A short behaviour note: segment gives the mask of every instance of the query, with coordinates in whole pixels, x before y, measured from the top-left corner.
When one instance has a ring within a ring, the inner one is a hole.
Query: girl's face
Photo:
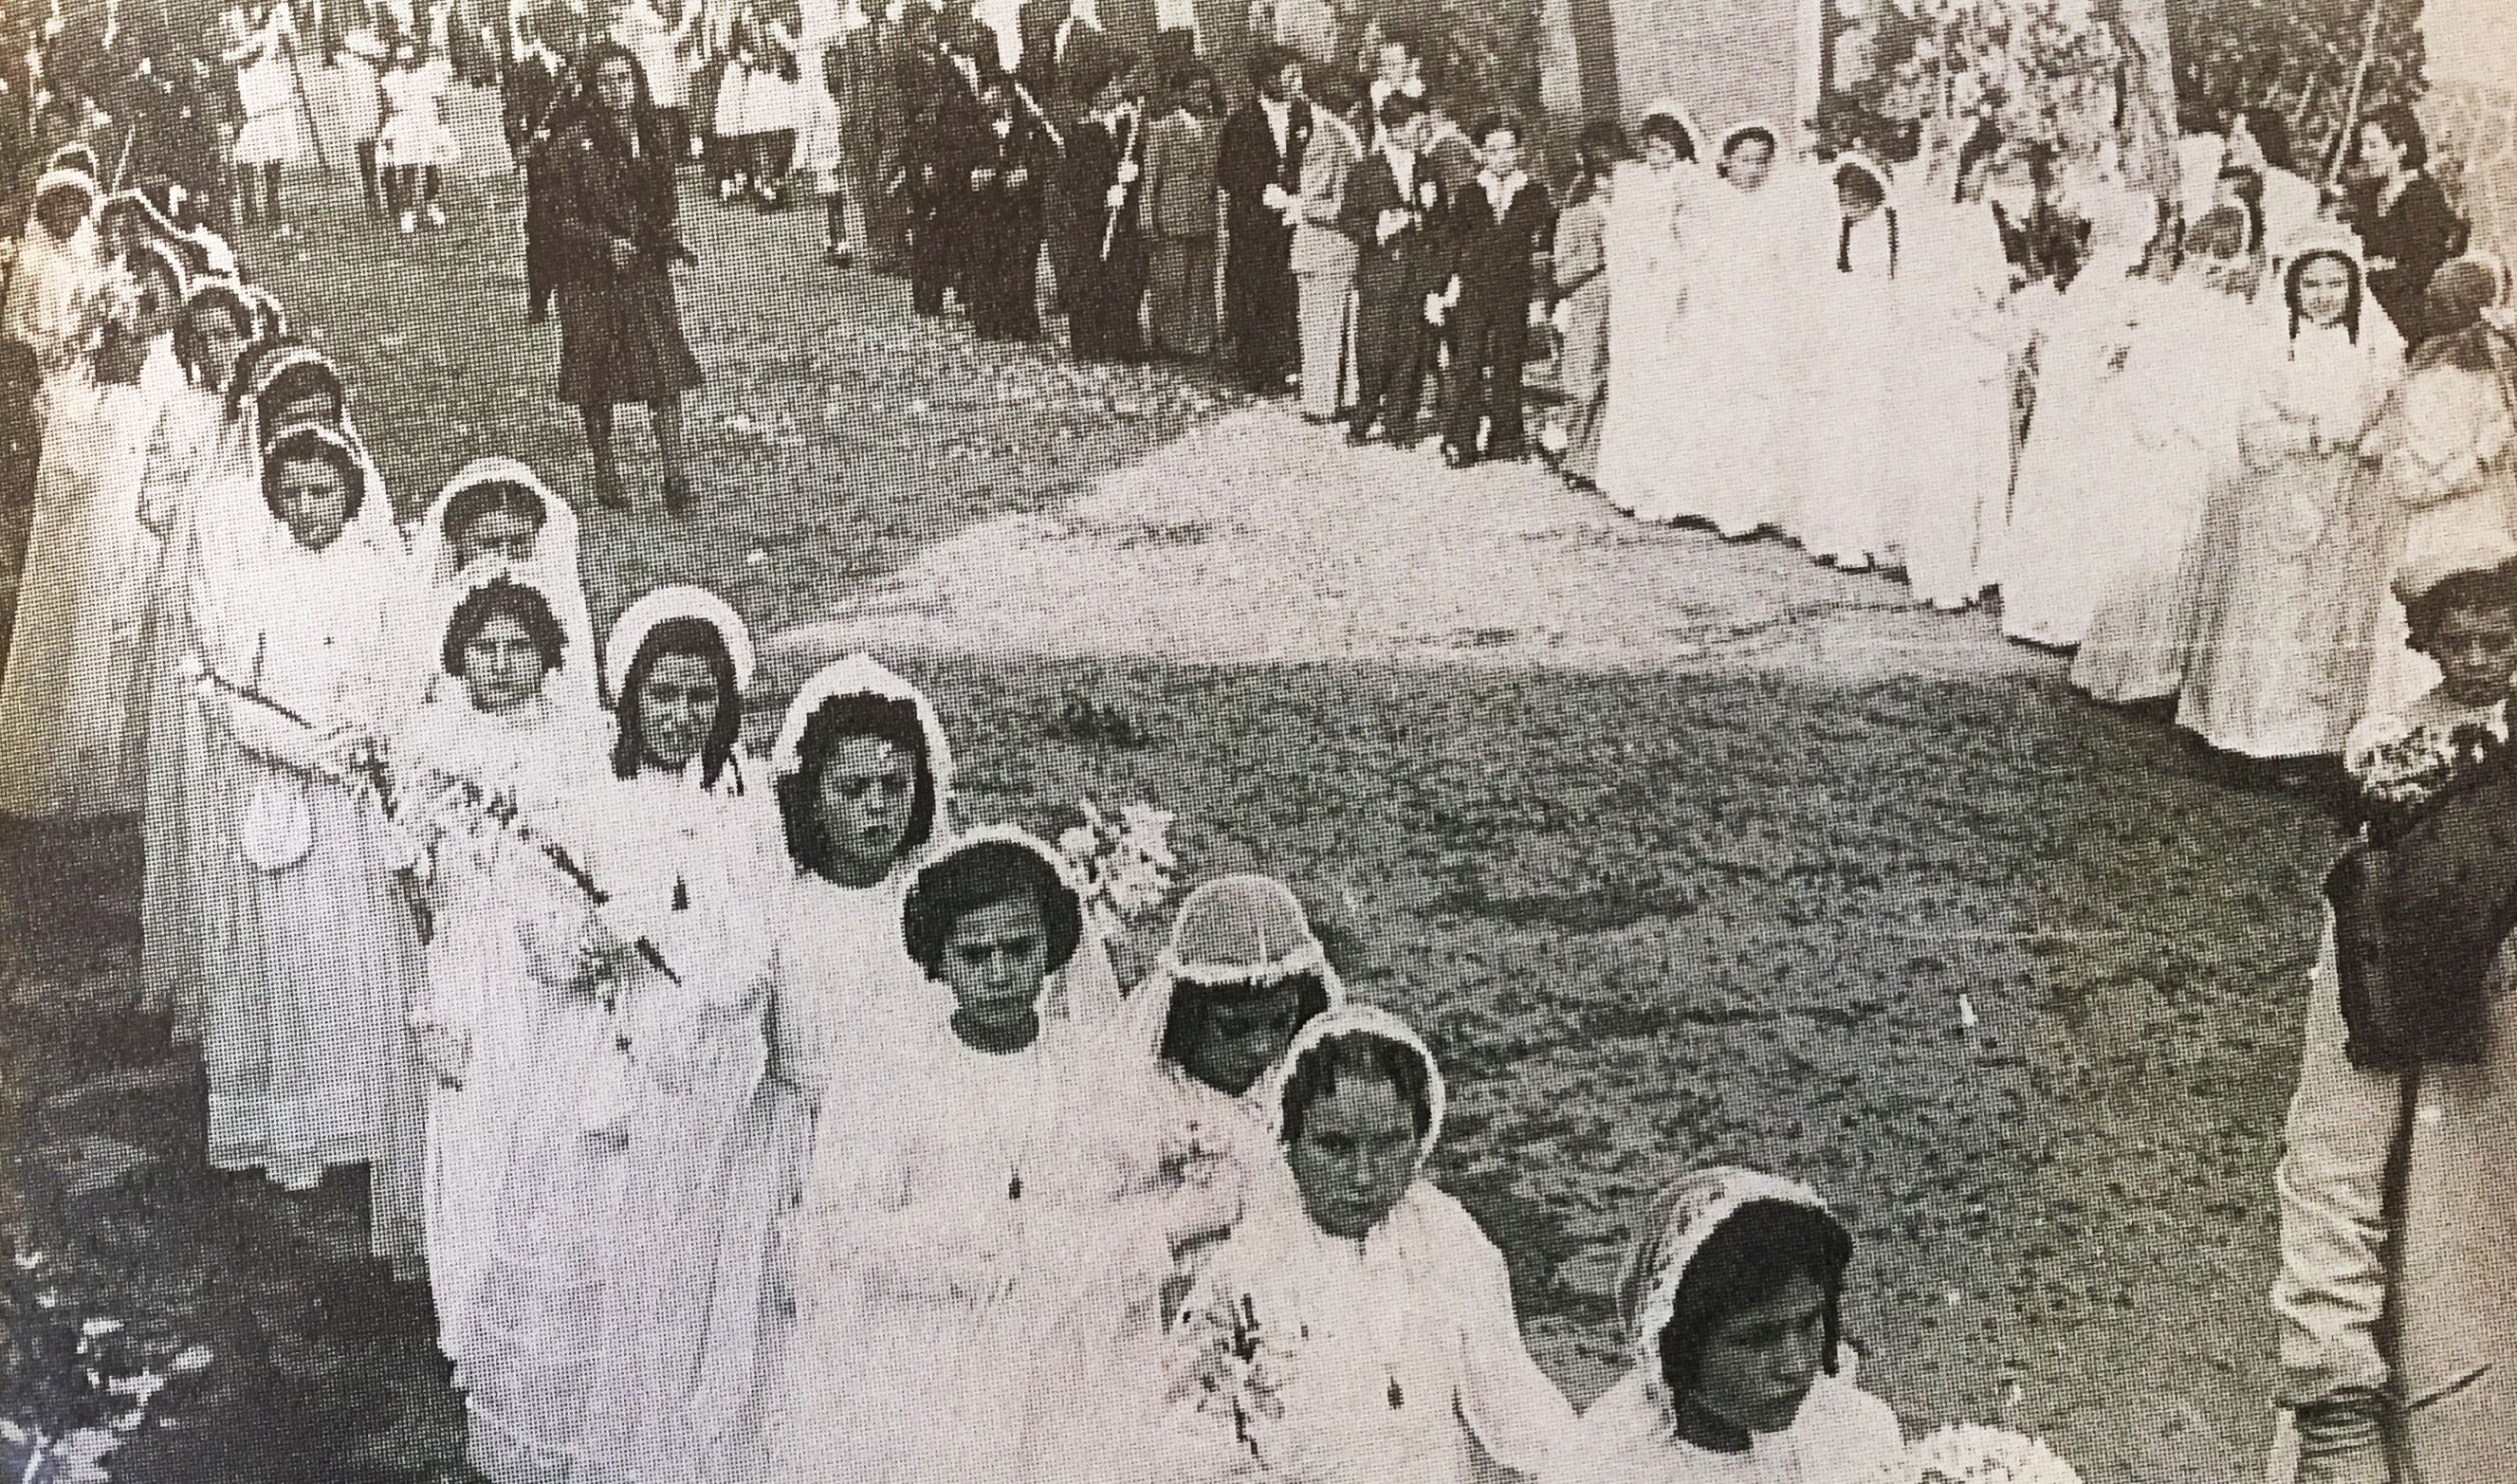
[[[638,724],[648,765],[668,772],[678,772],[698,756],[715,728],[724,698],[720,693],[713,666],[702,656],[682,654],[661,655],[648,670],[637,692]]]
[[[235,363],[248,342],[247,334],[231,314],[214,310],[202,316],[197,324],[197,344],[201,374],[206,385],[215,390],[223,390],[233,374]]]
[[[2517,614],[2503,608],[2453,609],[2440,619],[2434,632],[2427,637],[2427,654],[2442,669],[2444,693],[2456,704],[2468,707],[2488,706],[2509,696],[2512,676],[2517,676]]]
[[[298,544],[310,551],[320,552],[334,543],[345,530],[349,505],[347,482],[339,469],[326,459],[297,458],[283,461],[277,476],[277,511]]]
[[[1804,1273],[1794,1273],[1770,1298],[1729,1312],[1704,1340],[1696,1372],[1696,1383],[1680,1404],[1678,1422],[1682,1437],[1718,1444],[1727,1439],[1736,1443],[1739,1434],[1777,1433],[1790,1427],[1823,1368],[1826,1301],[1822,1287]]]
[[[615,56],[606,59],[598,68],[594,80],[597,103],[606,112],[616,117],[625,117],[634,109],[636,97],[636,77],[633,64],[628,58]]]
[[[1035,895],[1026,893],[962,913],[942,948],[941,973],[954,994],[960,1018],[973,1027],[1002,1036],[1018,1034],[1034,1020],[1047,970],[1047,937],[1041,904]]]
[[[840,741],[822,770],[818,783],[818,818],[831,846],[830,874],[839,884],[864,888],[880,881],[896,864],[906,844],[917,794],[916,759],[908,750],[884,739],[852,736]]]
[[[1182,1069],[1197,1081],[1236,1097],[1247,1093],[1264,1072],[1288,1049],[1300,1026],[1300,996],[1298,989],[1288,984],[1255,996],[1233,998],[1209,1005],[1204,1012],[1202,1032],[1182,1054]]]
[[[2320,326],[2330,327],[2340,324],[2348,309],[2352,280],[2349,265],[2330,257],[2319,257],[2303,267],[2299,279],[2299,311],[2303,318]]]
[[[457,569],[467,568],[484,557],[498,556],[514,563],[528,560],[533,555],[540,526],[523,513],[501,506],[477,517],[452,542]]]
[[[474,708],[484,713],[496,714],[512,710],[538,693],[548,669],[542,653],[521,621],[510,615],[499,615],[486,622],[463,649],[464,677]]]
[[[1655,134],[1645,137],[1642,149],[1642,156],[1645,163],[1655,170],[1666,171],[1674,169],[1679,162],[1679,153],[1675,142],[1663,135]]]
[[[86,212],[85,199],[74,191],[58,190],[44,197],[37,207],[37,221],[56,241],[66,241],[76,231]]]
[[[1392,1210],[1414,1178],[1419,1142],[1412,1107],[1402,1090],[1386,1077],[1369,1072],[1344,1071],[1333,1090],[1316,1095],[1307,1110],[1301,1135],[1289,1146],[1288,1159],[1309,1215],[1326,1233],[1348,1240],[1360,1240]]]
[[[2241,253],[2229,257],[2207,256],[2193,260],[2204,285],[2221,293],[2239,297],[2251,297],[2258,283],[2257,264],[2250,255]]]
[[[137,328],[141,339],[152,341],[170,333],[180,311],[182,296],[181,287],[161,272],[151,272],[144,281],[138,312]]]
[[[1774,147],[1763,138],[1749,137],[1735,143],[1726,158],[1727,176],[1741,191],[1756,191],[1762,189],[1770,176],[1774,158]]]

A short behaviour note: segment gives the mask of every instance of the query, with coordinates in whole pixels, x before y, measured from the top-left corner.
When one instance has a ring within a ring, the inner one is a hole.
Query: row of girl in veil
[[[2074,654],[2073,683],[2107,702],[2159,704],[2211,747],[2271,762],[2338,757],[2352,725],[2424,694],[2438,670],[2410,647],[2390,580],[2476,524],[2517,533],[2517,362],[2507,268],[2485,254],[2448,264],[2410,296],[2401,327],[2371,292],[2370,265],[2349,227],[2313,215],[2268,224],[2248,186],[2260,172],[2234,149],[2195,186],[2175,252],[2163,250],[2155,202],[2138,192],[2092,191],[2087,261],[2066,289],[2017,287],[1986,187],[1998,153],[1983,136],[1948,162],[1898,172],[1854,154],[1817,167],[1795,163],[1774,127],[1749,122],[1710,141],[1700,169],[1694,129],[1667,106],[1642,120],[1639,158],[1619,164],[1597,139],[1557,234],[1557,275],[1601,360],[1577,358],[1581,327],[1567,336],[1569,469],[1638,518],[1700,522],[1732,538],[1772,530],[1842,570],[1898,569],[1915,601],[1957,611],[1998,588],[2008,636]],[[2034,412],[2013,460],[2014,367],[2032,366]],[[2369,143],[2405,146],[2372,123]]]
[[[1839,1371],[1839,1310],[1853,1243],[1813,1191],[1757,1171],[1717,1167],[1679,1178],[1644,1214],[1621,1294],[1635,1373],[1581,1418],[1523,1346],[1504,1256],[1426,1170],[1448,1102],[1433,1050],[1399,1017],[1350,1000],[1295,893],[1267,876],[1223,876],[1187,895],[1151,976],[1123,990],[1063,858],[1023,830],[962,822],[943,718],[921,692],[867,656],[842,657],[803,682],[762,758],[747,746],[758,660],[744,618],[706,589],[674,584],[639,596],[598,641],[580,586],[573,512],[522,462],[483,457],[454,475],[407,534],[349,415],[351,388],[258,290],[175,270],[172,312],[146,326],[177,367],[129,460],[80,475],[90,544],[30,551],[30,591],[55,564],[128,563],[21,614],[10,694],[50,696],[115,744],[20,758],[40,812],[73,812],[57,781],[88,770],[140,808],[145,843],[142,995],[204,1063],[210,1163],[301,1192],[365,1171],[372,1251],[430,1291],[476,1473],[493,1480],[1469,1480],[1481,1458],[1541,1480],[1864,1477],[1899,1456],[1896,1418]],[[110,686],[29,638],[57,626],[87,656],[137,653]],[[55,416],[83,396],[66,370]]]

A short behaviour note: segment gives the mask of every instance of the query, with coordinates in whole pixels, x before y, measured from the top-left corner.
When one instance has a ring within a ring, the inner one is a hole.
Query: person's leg
[[[371,139],[359,142],[356,147],[357,162],[362,184],[365,210],[370,220],[382,218],[386,211],[386,204],[381,194],[375,141]]]
[[[1485,407],[1490,429],[1486,452],[1491,457],[1517,461],[1527,455],[1522,396],[1528,334],[1526,306],[1507,307],[1509,317],[1497,318],[1490,330],[1489,353],[1492,380]]]
[[[581,406],[580,411],[594,469],[595,495],[598,503],[609,508],[628,508],[629,499],[620,483],[616,459],[614,411],[611,406],[588,403]]]
[[[443,227],[448,220],[441,204],[443,179],[442,168],[436,165],[430,165],[423,168],[423,189],[426,214],[431,226]]]
[[[1445,453],[1456,463],[1474,458],[1477,447],[1477,431],[1483,407],[1484,352],[1486,340],[1485,317],[1476,307],[1464,304],[1455,318],[1457,337],[1453,358],[1443,374],[1442,441]]]
[[[239,214],[242,225],[248,228],[258,225],[260,219],[254,168],[250,165],[236,164],[232,172],[235,179],[234,198],[240,208]]]
[[[1338,413],[1340,361],[1343,348],[1344,283],[1329,274],[1304,274],[1297,279],[1298,309],[1301,347],[1300,380],[1301,415],[1316,424],[1331,421]]]
[[[1376,286],[1363,286],[1358,289],[1355,308],[1356,394],[1349,426],[1349,442],[1360,443],[1368,439],[1372,425],[1381,413],[1384,398],[1390,389],[1395,333],[1384,322],[1389,318],[1385,303],[1390,293]]]
[[[268,221],[276,225],[281,222],[280,194],[282,166],[277,161],[263,165],[263,183],[266,217]]]
[[[679,396],[669,394],[649,403],[662,476],[662,500],[667,512],[679,513],[687,509],[693,495],[684,460],[682,408]]]
[[[1413,448],[1422,440],[1419,425],[1428,363],[1435,337],[1421,319],[1421,296],[1411,292],[1401,296],[1410,301],[1400,306],[1394,317],[1391,337],[1396,347],[1389,366],[1389,382],[1384,395],[1385,420],[1389,443],[1401,448]]]

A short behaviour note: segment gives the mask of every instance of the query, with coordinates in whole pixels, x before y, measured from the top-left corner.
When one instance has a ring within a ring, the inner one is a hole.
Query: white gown
[[[1658,428],[1669,485],[1685,513],[1706,519],[1725,536],[1741,537],[1767,527],[1788,527],[1800,489],[1802,352],[1806,331],[1800,278],[1809,225],[1796,181],[1779,169],[1760,190],[1746,192],[1725,182],[1705,189],[1694,289],[1685,296],[1685,382]]]
[[[1634,162],[1618,169],[1607,213],[1606,273],[1610,297],[1608,389],[1597,484],[1613,506],[1642,520],[1676,521],[1690,514],[1688,493],[1675,487],[1665,449],[1670,421],[1687,414],[1683,345],[1690,304],[1689,241],[1696,186],[1691,168],[1682,164],[1665,173]]]
[[[1666,1409],[1651,1398],[1641,1372],[1631,1372],[1588,1410],[1563,1464],[1541,1477],[1540,1484],[1863,1484],[1898,1476],[1891,1471],[1904,1452],[1898,1421],[1886,1404],[1839,1378],[1820,1376],[1790,1428],[1778,1433],[1755,1435],[1747,1453],[1722,1455],[1681,1441],[1671,1433]]]
[[[2517,444],[2517,413],[2498,375],[2442,364],[2408,374],[2380,435],[2386,445],[2379,480],[2403,523],[2398,553],[2388,573],[2506,547],[2517,538],[2517,459],[2512,459],[2512,444]],[[2372,716],[2402,709],[2434,688],[2441,677],[2434,661],[2410,648],[2403,608],[2389,589],[2381,607],[2366,711]]]
[[[1898,463],[1911,477],[1894,501],[1905,511],[1899,539],[1907,580],[1915,600],[1944,610],[1964,609],[1979,599],[1984,586],[1981,563],[1985,541],[2005,518],[2010,495],[2011,323],[2006,308],[2009,270],[1995,219],[1983,204],[1957,202],[1906,209],[1905,378],[1907,437],[1927,445],[1934,457]]]
[[[1811,556],[1855,570],[1885,559],[1904,517],[1897,505],[1912,479],[1908,466],[1928,459],[1930,447],[1902,418],[1904,254],[1901,230],[1892,234],[1887,207],[1855,225],[1845,244],[1840,219],[1830,211],[1819,263],[1809,276],[1812,322],[1803,419],[1809,434],[1797,533]]]

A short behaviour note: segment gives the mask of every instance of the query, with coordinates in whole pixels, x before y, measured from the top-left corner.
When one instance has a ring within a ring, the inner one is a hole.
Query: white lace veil
[[[514,486],[538,502],[543,516],[532,556],[514,566],[534,574],[532,585],[548,602],[565,637],[567,655],[560,672],[571,691],[590,704],[597,699],[601,666],[579,575],[578,555],[579,527],[575,511],[527,465],[509,457],[483,457],[466,464],[443,488],[413,528],[410,554],[420,593],[418,632],[433,653],[455,604],[474,583],[458,580],[456,550],[445,523],[453,503],[467,491],[492,483]]]

